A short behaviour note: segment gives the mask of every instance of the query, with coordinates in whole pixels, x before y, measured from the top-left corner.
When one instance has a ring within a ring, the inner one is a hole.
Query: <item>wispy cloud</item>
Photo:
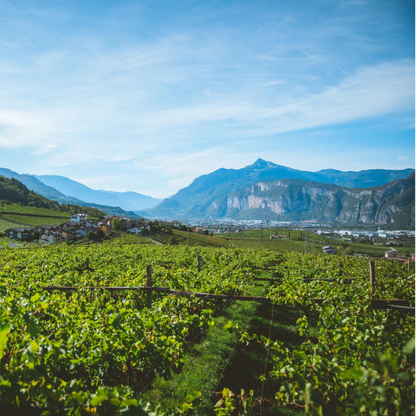
[[[339,84],[325,89],[319,93],[278,107],[266,106],[253,106],[248,102],[239,104],[216,102],[209,105],[203,105],[184,108],[179,108],[148,114],[137,120],[137,127],[144,132],[161,133],[182,127],[181,133],[186,134],[187,127],[202,123],[220,123],[235,122],[234,129],[234,136],[261,135],[270,135],[278,133],[347,122],[414,109],[414,61],[407,60],[402,62],[388,63],[362,69],[355,74],[347,77]]]
[[[267,82],[261,85],[264,87],[271,86],[273,86],[287,84],[288,81],[286,80],[274,80],[272,81]]]
[[[191,1],[185,8],[175,1],[159,7],[125,1],[104,3],[100,7],[77,1],[53,5],[36,0],[23,6],[11,1],[3,0],[0,22],[0,163],[22,164],[35,173],[66,173],[86,171],[82,179],[102,178],[93,184],[102,187],[111,182],[111,186],[126,189],[126,184],[171,193],[194,177],[222,166],[239,167],[256,159],[299,150],[299,141],[305,146],[305,160],[323,135],[307,130],[332,131],[326,143],[338,142],[344,156],[351,148],[347,142],[341,143],[342,131],[354,125],[356,134],[360,132],[360,123],[371,123],[368,135],[383,135],[377,146],[387,149],[398,135],[414,127],[414,21],[403,5],[382,1],[377,9],[365,1],[336,1],[332,7],[313,2],[304,2],[301,8],[290,2],[267,2],[262,5],[242,1],[238,8],[222,2],[215,5]],[[315,163],[323,163],[322,146],[320,155],[314,157]],[[104,177],[112,175],[118,179],[111,181]],[[292,141],[286,145],[285,134]],[[403,162],[394,154],[397,164]],[[358,162],[352,155],[350,163]]]

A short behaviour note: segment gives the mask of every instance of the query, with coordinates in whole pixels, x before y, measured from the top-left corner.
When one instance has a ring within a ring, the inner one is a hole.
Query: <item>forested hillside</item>
[[[30,190],[23,184],[19,181],[13,178],[9,179],[0,175],[0,199],[4,206],[8,202],[21,204],[26,206],[51,209],[62,212],[75,213],[84,213],[97,218],[102,218],[105,214],[96,208],[84,207],[73,204],[61,204],[55,201],[52,201]]]

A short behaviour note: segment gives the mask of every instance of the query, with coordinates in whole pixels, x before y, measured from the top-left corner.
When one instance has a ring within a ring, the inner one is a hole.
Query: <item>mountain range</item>
[[[365,170],[357,172],[350,171],[346,172],[330,169],[312,172],[293,169],[260,159],[254,163],[241,169],[227,169],[223,168],[197,178],[189,185],[163,201],[134,192],[117,192],[101,190],[95,190],[63,176],[19,174],[8,169],[0,168],[0,175],[19,180],[29,189],[55,201],[98,208],[108,214],[120,214],[132,216],[136,213],[143,216],[180,218],[200,218],[275,219],[297,221],[314,221],[343,223],[392,224],[399,226],[413,226],[415,219],[415,188],[414,169],[394,170]]]
[[[108,214],[126,214],[126,211],[133,215],[132,211],[138,211],[150,208],[161,202],[161,200],[134,192],[119,192],[94,190],[80,183],[65,177],[52,175],[40,175],[20,174],[9,169],[0,168],[0,175],[10,179],[11,178],[17,179],[21,182],[29,189],[49,199],[63,203],[68,203],[98,208]]]
[[[162,200],[134,192],[118,192],[102,190],[94,190],[78,182],[62,176],[52,175],[33,175],[39,180],[48,186],[55,188],[60,192],[68,196],[71,196],[83,201],[104,205],[119,207],[127,211],[137,211],[151,208],[159,204]]]
[[[196,178],[190,185],[147,212],[148,215],[184,218],[209,218],[263,219],[267,217],[284,220],[319,220],[329,222],[347,222],[386,223],[396,221],[410,225],[414,222],[414,174],[413,169],[395,170],[366,170],[358,172],[344,172],[336,170],[323,170],[316,172],[302,171],[281,166],[258,158],[255,163],[240,169],[220,169],[207,175]],[[395,201],[394,207],[388,204]]]

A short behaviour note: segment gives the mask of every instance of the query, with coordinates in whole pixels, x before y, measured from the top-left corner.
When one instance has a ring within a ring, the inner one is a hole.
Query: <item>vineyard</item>
[[[227,239],[232,247],[248,249],[266,249],[278,252],[289,252],[294,251],[305,252],[305,246],[308,253],[322,253],[322,248],[329,245],[342,251],[346,251],[348,247],[354,253],[367,256],[383,257],[385,252],[391,250],[388,246],[359,242],[348,242],[343,240],[338,236],[334,236],[318,235],[312,232],[296,230],[267,228],[258,230],[250,230],[237,233],[227,233],[221,234],[222,238]],[[394,247],[395,249],[408,257],[414,252],[414,241],[403,241],[403,245]],[[280,235],[284,239],[269,239],[272,234]],[[388,240],[384,239],[384,242]]]
[[[40,216],[49,217],[53,217],[66,218],[70,220],[71,214],[64,212],[53,210],[54,209],[41,208],[16,204],[7,204],[2,206],[2,213],[14,214],[21,215]]]
[[[15,227],[17,226],[15,222],[13,222],[6,220],[2,218],[0,218],[0,232],[4,232],[6,230],[10,228]],[[16,223],[19,224],[20,226],[20,223]]]
[[[368,261],[346,257],[213,247],[159,246],[144,244],[147,240],[137,236],[140,240],[76,246],[62,245],[2,250],[0,262],[0,410],[2,414],[33,414],[112,415],[122,413],[138,415],[208,414],[355,415],[414,414],[414,313],[408,313],[414,305],[414,268],[391,261],[376,260],[370,274]],[[224,353],[222,361],[216,360],[200,373],[210,374],[208,382],[197,392],[193,383],[174,381],[181,377],[190,381],[195,370],[187,367],[194,347],[206,341]],[[253,366],[256,383],[239,386],[237,372],[250,367],[249,361],[233,366],[239,351],[258,354],[260,364]],[[176,398],[168,403],[152,400],[163,380],[171,385]],[[224,338],[210,338],[215,331],[225,332]],[[266,329],[261,332],[260,319],[266,321]],[[215,365],[219,368],[215,376],[210,373]]]
[[[304,252],[305,250],[305,243],[297,241],[292,241],[276,239],[270,240],[243,239],[233,238],[228,240],[232,246],[236,248],[257,250],[258,249],[265,249],[278,252],[285,253],[293,251]]]
[[[70,220],[70,214],[50,209],[42,208],[30,207],[17,204],[7,204],[9,205],[4,205],[0,211],[0,231],[5,231],[6,229],[18,226],[30,226],[34,227],[42,225],[58,225]]]
[[[195,233],[189,233],[189,246],[216,247],[230,247],[226,239],[211,236],[207,236]],[[156,234],[151,236],[151,239],[162,244],[169,244],[170,239],[173,237],[179,245],[188,245],[188,233],[184,231],[174,230],[172,234]]]
[[[122,235],[111,236],[111,237],[107,236],[103,241],[102,244],[109,245],[127,245],[148,244],[154,244],[154,242],[150,239],[149,238],[138,235],[125,233],[120,234]]]

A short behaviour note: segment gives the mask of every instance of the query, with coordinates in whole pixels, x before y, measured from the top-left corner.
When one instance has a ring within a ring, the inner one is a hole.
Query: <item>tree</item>
[[[349,246],[345,251],[345,254],[350,255],[354,255],[354,249],[353,251],[352,247]]]
[[[96,240],[97,236],[93,231],[88,231],[86,234],[85,240],[88,241],[92,241]]]
[[[160,226],[157,220],[153,221],[155,222],[150,222],[149,224],[151,233],[152,232],[158,232],[160,230]]]
[[[105,236],[105,234],[103,230],[99,229],[98,229],[96,233],[97,240],[98,239],[103,239]]]
[[[112,226],[114,230],[122,231],[126,231],[127,228],[126,221],[125,221],[117,218],[112,221]]]
[[[205,229],[203,232],[203,235],[207,235],[208,237],[209,233],[208,230]]]
[[[168,245],[177,245],[179,244],[175,237],[173,235],[168,241]]]

